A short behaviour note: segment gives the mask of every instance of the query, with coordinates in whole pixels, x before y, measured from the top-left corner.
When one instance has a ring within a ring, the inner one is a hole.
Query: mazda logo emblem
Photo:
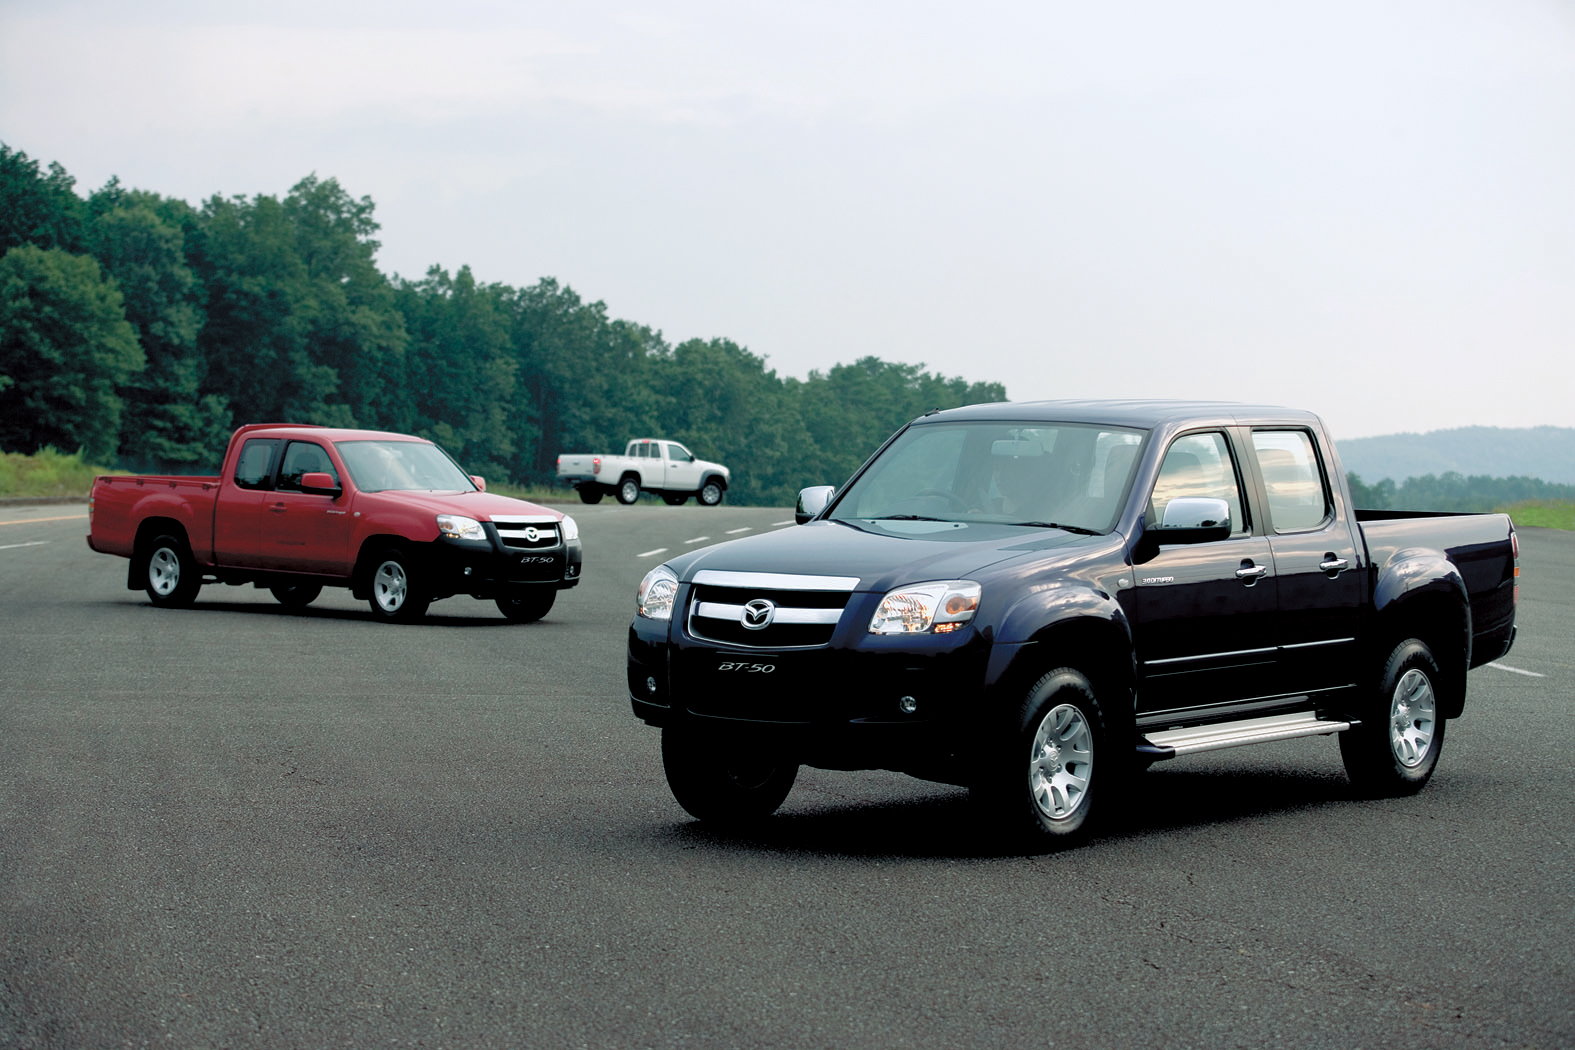
[[[769,626],[773,621],[776,610],[774,603],[765,599],[755,599],[744,605],[740,620],[744,628],[752,630],[760,630]]]
[[[532,526],[525,529],[523,534],[526,541],[533,543],[539,539],[540,534],[536,528]]]

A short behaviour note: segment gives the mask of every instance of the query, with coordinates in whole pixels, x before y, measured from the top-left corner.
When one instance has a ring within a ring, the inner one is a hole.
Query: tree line
[[[732,501],[784,505],[806,484],[839,483],[898,425],[931,409],[1007,399],[1002,383],[972,383],[871,356],[799,379],[778,376],[761,357],[725,338],[668,343],[658,330],[608,315],[606,307],[547,277],[524,289],[480,281],[466,266],[453,273],[435,266],[415,281],[379,272],[373,201],[348,194],[334,178],[305,177],[283,196],[214,196],[198,205],[110,182],[83,197],[67,171],[0,144],[0,451],[31,453],[48,446],[131,471],[214,473],[230,430],[244,422],[287,421],[411,432],[439,442],[471,472],[525,485],[551,480],[561,451],[619,451],[631,436],[665,436],[734,468]]]
[[[1482,475],[1465,476],[1457,472],[1413,476],[1398,484],[1388,477],[1369,485],[1353,472],[1346,475],[1355,505],[1361,509],[1454,512],[1485,512],[1501,506],[1531,501],[1556,500],[1575,500],[1575,485],[1553,483],[1525,476],[1497,477]]]

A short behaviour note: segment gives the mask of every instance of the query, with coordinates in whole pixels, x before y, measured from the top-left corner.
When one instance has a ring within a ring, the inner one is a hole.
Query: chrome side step
[[[1360,723],[1352,721],[1336,721],[1322,720],[1314,712],[1302,712],[1185,728],[1150,732],[1136,750],[1157,761],[1184,755],[1266,742],[1342,732]]]

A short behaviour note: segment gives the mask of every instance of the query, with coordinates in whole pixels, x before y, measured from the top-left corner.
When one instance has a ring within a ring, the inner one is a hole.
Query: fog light
[[[645,684],[648,694],[655,696],[657,690],[657,684],[654,677],[648,677]]]
[[[899,709],[905,714],[912,714],[916,712],[918,705],[917,700],[912,696],[904,696],[898,702]]]
[[[471,566],[465,566],[463,569],[463,575],[468,577],[468,576],[472,575],[472,571],[473,571]]]

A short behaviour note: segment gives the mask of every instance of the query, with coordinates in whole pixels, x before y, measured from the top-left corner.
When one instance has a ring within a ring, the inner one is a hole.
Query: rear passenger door
[[[1168,448],[1149,498],[1146,520],[1150,525],[1162,519],[1167,503],[1182,496],[1224,499],[1230,508],[1232,536],[1221,541],[1163,546],[1153,558],[1133,565],[1134,587],[1123,592],[1124,603],[1132,620],[1142,681],[1137,702],[1140,725],[1162,724],[1165,713],[1182,709],[1227,708],[1277,693],[1276,652],[1271,626],[1277,606],[1277,583],[1269,541],[1247,514],[1240,467],[1226,431],[1213,430],[1178,436]]]
[[[283,442],[276,438],[248,438],[235,458],[229,477],[222,479],[214,511],[214,562],[221,566],[255,567],[259,564],[264,500],[272,489],[275,464]]]
[[[1279,582],[1276,640],[1282,648],[1281,665],[1287,691],[1306,691],[1352,684],[1356,665],[1356,640],[1364,590],[1361,549],[1353,532],[1351,509],[1337,514],[1331,481],[1314,432],[1304,428],[1255,428],[1252,432],[1252,455],[1261,487],[1268,537]]]

